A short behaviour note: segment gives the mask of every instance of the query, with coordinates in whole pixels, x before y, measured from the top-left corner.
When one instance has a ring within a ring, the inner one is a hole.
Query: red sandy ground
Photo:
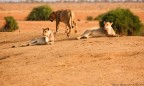
[[[14,32],[0,32],[0,86],[119,86],[122,84],[126,86],[144,86],[144,36],[129,36],[109,38],[107,37],[92,38],[79,40],[74,39],[81,34],[88,28],[98,26],[98,21],[93,21],[89,22],[85,20],[87,16],[93,16],[95,17],[102,13],[104,13],[112,9],[119,7],[125,8],[129,8],[134,14],[139,16],[141,21],[144,23],[144,3],[95,3],[97,4],[91,3],[88,4],[84,3],[73,4],[67,3],[63,4],[55,3],[46,3],[52,7],[55,10],[68,8],[73,10],[76,14],[77,18],[81,21],[77,21],[78,27],[78,33],[71,32],[70,39],[66,37],[64,26],[62,23],[60,26],[59,33],[55,37],[55,43],[52,45],[43,45],[24,47],[18,47],[26,43],[32,39],[38,37],[42,35],[42,28],[49,27],[54,33],[55,29],[55,22],[43,21],[25,21],[25,19],[34,6],[35,7],[45,4],[45,3],[35,3],[31,4],[23,3],[17,4],[9,3],[11,4],[0,3],[0,28],[5,24],[4,19],[5,16],[13,16],[18,22],[20,29]],[[16,48],[11,48],[12,46],[16,46]]]

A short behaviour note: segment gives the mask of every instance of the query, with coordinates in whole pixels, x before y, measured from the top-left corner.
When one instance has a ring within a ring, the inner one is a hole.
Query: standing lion
[[[66,30],[65,33],[66,31],[68,38],[71,31],[71,28],[74,28],[75,30],[75,34],[77,31],[77,25],[76,25],[74,12],[70,11],[72,10],[67,9],[65,10],[58,10],[51,13],[49,17],[49,19],[52,23],[55,19],[56,21],[56,30],[55,35],[58,31],[60,21],[61,22],[65,23],[66,27]]]

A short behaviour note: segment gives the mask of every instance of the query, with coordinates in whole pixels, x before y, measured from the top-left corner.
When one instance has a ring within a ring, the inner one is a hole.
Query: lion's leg
[[[78,39],[78,40],[82,38],[84,36],[80,36],[76,38]]]
[[[68,38],[69,36],[69,35],[71,32],[71,28],[70,24],[68,24],[69,30],[67,34]]]
[[[56,22],[56,32],[53,34],[56,34],[57,33],[59,28],[59,23],[61,22],[57,21]]]
[[[49,45],[54,44],[54,41],[49,41],[51,42],[45,43]]]
[[[65,33],[68,33],[68,26],[66,24],[66,28]]]
[[[70,28],[68,33],[67,34],[68,38],[71,31],[71,28]]]
[[[74,30],[75,28],[74,32],[77,33],[77,25],[75,21],[73,21],[73,23],[75,27]]]
[[[78,40],[82,38],[88,38],[92,36],[87,35],[83,35],[76,38],[78,39]]]
[[[120,37],[120,35],[116,34],[114,35],[112,36],[114,37]]]
[[[37,40],[35,40],[37,39],[33,40],[28,43],[28,46],[37,45]]]
[[[86,38],[92,37],[93,36],[85,35],[87,36],[83,36]]]
[[[91,31],[90,30],[86,30],[81,36],[77,37],[77,39],[86,38],[93,37],[91,36],[90,35]]]

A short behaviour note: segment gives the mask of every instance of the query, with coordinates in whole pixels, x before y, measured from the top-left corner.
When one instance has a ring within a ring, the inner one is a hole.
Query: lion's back
[[[66,10],[57,11],[59,12],[57,14],[59,15],[55,16],[59,19],[60,19],[60,21],[65,23],[69,23],[70,19],[73,18],[72,20],[74,20],[75,16],[74,17],[74,12],[68,9]]]
[[[97,37],[106,36],[106,32],[101,28],[96,28],[91,30],[91,35],[95,37]]]

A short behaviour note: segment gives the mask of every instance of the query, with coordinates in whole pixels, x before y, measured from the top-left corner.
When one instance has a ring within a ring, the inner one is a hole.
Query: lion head
[[[47,36],[50,37],[48,36],[52,33],[51,32],[48,27],[46,28],[44,28],[43,31],[43,36]]]
[[[112,26],[113,22],[105,22],[104,20],[104,29],[107,31],[112,28]]]
[[[55,12],[52,12],[49,17],[49,19],[52,23],[56,18]]]

